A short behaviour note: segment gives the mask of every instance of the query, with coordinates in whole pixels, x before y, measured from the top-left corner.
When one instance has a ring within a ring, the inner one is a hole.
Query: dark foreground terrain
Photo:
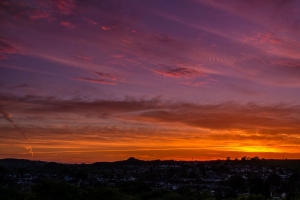
[[[46,199],[52,200],[65,199],[112,200],[120,200],[124,199],[133,200],[161,200],[165,199],[170,200],[178,200],[182,199],[193,200],[199,199],[203,200],[207,199],[214,200],[230,199],[249,200],[280,199],[300,199],[300,160],[271,160],[259,159],[258,157],[250,158],[245,157],[240,160],[223,160],[202,162],[170,161],[143,161],[133,158],[124,161],[110,162],[99,162],[91,164],[65,164],[50,162],[22,160],[18,159],[4,159],[0,160],[0,200],[12,199],[33,200]]]

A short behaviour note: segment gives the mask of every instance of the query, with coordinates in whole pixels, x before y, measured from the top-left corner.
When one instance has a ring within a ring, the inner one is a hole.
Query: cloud
[[[27,136],[14,122],[12,118],[11,114],[9,114],[9,113],[5,111],[0,107],[0,112],[6,120],[12,124],[24,138],[28,141],[29,141],[28,137]],[[31,146],[29,146],[25,148],[28,150],[29,150],[29,151],[33,158],[33,150]]]
[[[203,72],[196,68],[189,67],[183,66],[167,66],[163,68],[165,69],[159,70],[154,69],[151,71],[155,74],[166,77],[170,77],[180,79],[185,78],[183,79],[188,79],[190,80],[180,81],[177,83],[188,86],[196,87],[203,86],[207,84],[207,82],[203,81],[196,80],[197,77],[204,77],[206,76]]]
[[[256,95],[259,93],[257,92],[256,91],[251,89],[247,87],[242,87],[238,85],[234,84],[230,85],[230,87],[234,90],[239,93],[243,93],[249,95]]]
[[[295,60],[291,60],[283,59],[285,60],[278,59],[276,60],[275,60],[270,64],[275,65],[287,67],[298,68],[300,67],[300,61],[298,60],[299,61]]]
[[[26,108],[26,112],[39,114],[40,113],[71,113],[86,116],[102,117],[134,122],[178,124],[183,124],[189,127],[195,127],[216,130],[242,130],[246,131],[253,130],[261,130],[261,132],[278,134],[281,133],[290,134],[297,134],[300,127],[299,123],[300,117],[300,105],[291,105],[282,103],[265,105],[253,103],[242,104],[235,102],[227,102],[211,104],[196,104],[185,102],[175,101],[164,101],[159,99],[141,100],[131,98],[122,100],[96,100],[91,102],[87,102],[78,100],[63,101],[52,99],[32,97],[28,98],[4,97],[1,99],[7,99],[1,104],[9,104],[30,103],[33,105]]]
[[[95,74],[96,74],[102,78],[105,78],[111,80],[121,79],[121,77],[117,76],[112,74],[99,72],[95,72]]]
[[[26,84],[22,84],[20,85],[16,85],[9,88],[11,89],[21,89],[30,87]]]
[[[179,82],[180,84],[190,86],[196,87],[203,86],[207,84],[207,82]]]
[[[96,79],[90,78],[84,78],[76,77],[73,79],[77,80],[90,82],[94,83],[107,84],[111,85],[115,85],[119,82],[124,82],[125,80],[121,77],[113,74],[100,72],[95,72],[93,73],[100,77],[101,78]]]
[[[115,85],[118,83],[114,82],[113,82],[101,79],[84,78],[75,77],[74,80],[84,81],[94,83],[106,84],[111,85]]]
[[[65,100],[49,97],[25,96],[21,97],[0,95],[0,104],[8,108],[13,108],[15,113],[19,115],[20,120],[26,117],[26,124],[24,130],[31,133],[33,139],[32,143],[36,149],[35,156],[53,155],[58,152],[69,152],[70,157],[77,157],[70,152],[81,152],[85,155],[89,152],[112,152],[116,151],[121,152],[150,150],[164,150],[169,155],[170,151],[187,150],[202,151],[216,151],[229,153],[233,151],[242,152],[282,152],[299,153],[298,145],[300,144],[299,133],[300,105],[279,103],[275,104],[270,104],[227,102],[200,104],[181,101],[170,101],[164,100],[160,97],[149,99],[143,98],[139,99],[127,97],[123,99],[97,100],[86,100],[78,98],[71,100]],[[11,134],[4,138],[9,144],[19,140]],[[12,127],[2,126],[1,130],[9,133],[13,132]],[[6,112],[5,117],[12,119]]]
[[[175,41],[175,40],[168,36],[163,34],[158,34],[156,35],[151,35],[150,38],[160,43],[171,44],[175,45],[176,44],[180,44]]]
[[[166,69],[160,70],[153,70],[154,73],[165,76],[174,77],[176,78],[187,77],[185,78],[189,77],[204,76],[204,73],[199,71],[199,70],[193,68],[182,66],[183,67],[175,66],[168,66],[164,68]]]
[[[6,120],[13,124],[14,122],[12,119],[12,118],[11,114],[10,114],[6,112],[0,107],[0,112]]]
[[[7,55],[12,54],[14,54],[18,52],[18,51],[15,47],[10,44],[11,42],[9,40],[2,38],[0,38],[0,59],[6,59],[7,57]]]
[[[56,7],[60,12],[61,13],[65,15],[73,14],[76,7],[75,2],[72,0],[52,0],[52,1]]]
[[[112,55],[113,58],[123,58],[124,56],[125,55],[115,54],[117,55]]]
[[[22,67],[24,66],[21,67],[13,65],[7,65],[3,64],[1,65],[0,66],[1,67],[3,67],[12,69],[16,69],[18,70],[31,72],[36,73],[48,75],[53,75],[51,76],[55,75],[53,76],[57,75],[57,74],[44,71],[27,68]]]
[[[107,26],[102,26],[102,28],[101,26],[102,30],[106,31],[111,30],[111,28]]]
[[[266,28],[270,28],[270,26],[274,26],[275,23],[277,27],[283,28],[282,27],[292,28],[297,30],[299,30],[299,24],[296,22],[299,18],[299,10],[294,8],[296,8],[300,5],[298,1],[266,1],[258,3],[251,1],[232,1],[229,3],[225,3],[221,1],[215,1],[217,0],[211,1],[199,0],[197,1],[201,3],[226,12],[235,16],[241,17],[252,22],[257,23],[262,26]],[[255,9],[255,15],[252,13]]]
[[[92,20],[88,20],[88,24],[91,25],[96,26],[98,23],[97,22]]]
[[[51,14],[53,14],[46,9],[46,7],[37,0],[32,0],[30,1],[23,2],[3,1],[0,5],[0,15],[5,17],[2,22],[6,22],[4,23],[6,26],[9,21],[7,19],[9,18],[10,20],[14,19],[31,20],[48,19],[52,18]]]
[[[281,40],[280,39],[275,37],[270,33],[255,33],[253,36],[249,37],[244,37],[244,41],[247,42],[257,42],[259,44],[277,44],[281,43]]]
[[[60,23],[61,25],[71,29],[76,27],[75,26],[75,25],[69,22],[64,21]]]
[[[21,130],[14,122],[12,118],[11,114],[10,114],[5,111],[0,107],[0,112],[6,120],[12,124],[21,134],[27,141],[29,140],[25,133],[22,131]]]
[[[92,61],[92,58],[88,56],[80,55],[75,55],[75,57],[81,60],[90,61]]]
[[[44,11],[38,10],[34,10],[31,14],[29,18],[33,20],[43,19],[48,18],[50,17],[50,13]]]

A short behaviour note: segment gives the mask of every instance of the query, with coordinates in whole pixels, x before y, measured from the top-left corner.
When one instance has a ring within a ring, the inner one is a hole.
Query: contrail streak
[[[10,114],[5,111],[0,107],[0,112],[6,120],[12,124],[19,132],[29,143],[29,139],[23,131],[21,131],[21,130],[14,122],[12,118],[11,114]],[[30,154],[31,152],[32,158],[33,156],[33,150],[31,146],[25,148],[28,150],[29,150]]]
[[[33,150],[31,146],[25,148],[28,150],[29,150],[29,153],[30,151],[32,158],[33,156]]]

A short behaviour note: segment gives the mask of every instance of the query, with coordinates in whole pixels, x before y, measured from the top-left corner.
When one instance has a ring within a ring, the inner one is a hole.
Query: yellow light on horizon
[[[264,146],[260,145],[257,145],[253,146],[245,146],[235,147],[231,149],[235,151],[248,152],[272,152],[276,153],[281,152],[283,151],[279,149],[274,147]]]

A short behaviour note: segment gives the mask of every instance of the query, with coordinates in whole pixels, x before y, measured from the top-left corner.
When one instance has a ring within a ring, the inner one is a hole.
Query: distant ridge
[[[283,165],[281,166],[287,165],[291,166],[300,167],[300,159],[294,159],[286,160],[280,159],[246,160],[232,160],[228,161],[224,160],[197,161],[186,161],[164,160],[141,160],[134,157],[130,157],[125,160],[109,162],[105,161],[95,162],[90,164],[80,163],[64,163],[54,162],[35,160],[22,159],[12,158],[6,158],[0,159],[0,165],[5,166],[15,166],[19,167],[34,166],[42,166],[45,168],[61,168],[65,165],[75,165],[80,166],[89,165],[93,167],[103,166],[110,167],[108,166],[125,165],[136,165],[155,164],[159,164],[192,163],[199,163],[222,164],[229,164],[252,165],[257,165],[257,164],[266,166],[271,165]]]

